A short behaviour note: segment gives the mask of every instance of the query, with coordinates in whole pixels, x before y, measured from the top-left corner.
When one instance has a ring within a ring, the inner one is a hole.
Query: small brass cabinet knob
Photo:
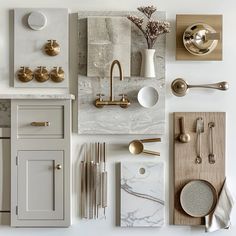
[[[34,72],[35,79],[39,82],[44,82],[48,80],[49,78],[49,74],[47,69],[45,68],[47,67],[41,66]]]
[[[55,56],[59,54],[60,52],[60,46],[57,42],[56,40],[48,40],[48,43],[45,45],[44,50],[47,55],[51,56]]]
[[[62,169],[62,165],[61,164],[57,164],[56,167],[57,170],[61,170]]]
[[[33,78],[33,72],[28,68],[30,67],[21,67],[21,69],[19,70],[17,75],[19,80],[22,82],[28,82],[32,80]]]
[[[63,81],[65,76],[64,69],[63,71],[62,67],[54,67],[54,69],[50,72],[50,76],[51,80],[58,83]]]

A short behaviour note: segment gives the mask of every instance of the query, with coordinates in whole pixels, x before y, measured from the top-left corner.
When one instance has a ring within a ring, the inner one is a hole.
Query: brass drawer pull
[[[31,126],[43,127],[47,127],[50,126],[50,122],[33,122],[32,121]]]

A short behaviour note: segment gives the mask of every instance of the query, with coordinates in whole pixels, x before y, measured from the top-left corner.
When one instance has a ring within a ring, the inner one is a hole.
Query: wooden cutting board
[[[182,210],[179,199],[181,190],[186,183],[194,179],[201,179],[209,181],[216,189],[218,195],[225,179],[225,118],[226,114],[223,112],[178,112],[173,115],[174,123],[174,194],[174,202],[173,223],[177,225],[201,225],[205,223],[204,218],[195,218],[188,215]],[[196,125],[196,121],[200,116],[204,121],[204,133],[201,134],[201,148],[202,164],[195,164],[195,159],[197,154],[196,149],[197,140]],[[180,133],[179,121],[180,117],[185,117],[185,127],[186,133],[189,133],[191,137],[191,141],[188,143],[182,143],[177,140]],[[214,152],[216,161],[213,165],[209,163],[208,158],[210,146],[209,142],[210,138],[210,129],[208,126],[208,122],[215,122],[215,126],[213,130],[213,138]]]

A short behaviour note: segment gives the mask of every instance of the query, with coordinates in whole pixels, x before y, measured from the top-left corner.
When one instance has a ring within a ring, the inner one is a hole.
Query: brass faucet
[[[98,108],[102,108],[106,105],[118,105],[122,108],[127,108],[130,104],[129,100],[127,99],[127,95],[125,94],[121,94],[118,96],[122,96],[121,100],[117,101],[118,100],[114,100],[113,95],[113,74],[114,66],[117,65],[119,70],[120,77],[120,81],[124,80],[123,79],[123,74],[120,62],[118,60],[114,60],[111,65],[110,72],[110,99],[108,100],[104,100],[101,98],[105,95],[103,94],[98,94],[96,95],[100,97],[95,100],[95,106]]]

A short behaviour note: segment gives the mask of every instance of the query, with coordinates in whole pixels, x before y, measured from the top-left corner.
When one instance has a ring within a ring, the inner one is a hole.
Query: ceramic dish
[[[139,90],[137,98],[140,105],[146,108],[150,108],[156,105],[158,101],[159,97],[158,91],[153,87],[144,87]]]
[[[34,11],[35,12],[31,12],[28,17],[28,25],[32,30],[36,30],[37,31],[41,30],[46,27],[47,23],[47,19],[45,15],[44,14],[40,12]]]
[[[183,210],[189,215],[193,217],[203,217],[211,213],[213,209],[214,209],[217,202],[217,194],[215,189],[208,181],[202,180],[192,180],[184,186],[181,192],[180,197],[180,203],[182,207]]]

